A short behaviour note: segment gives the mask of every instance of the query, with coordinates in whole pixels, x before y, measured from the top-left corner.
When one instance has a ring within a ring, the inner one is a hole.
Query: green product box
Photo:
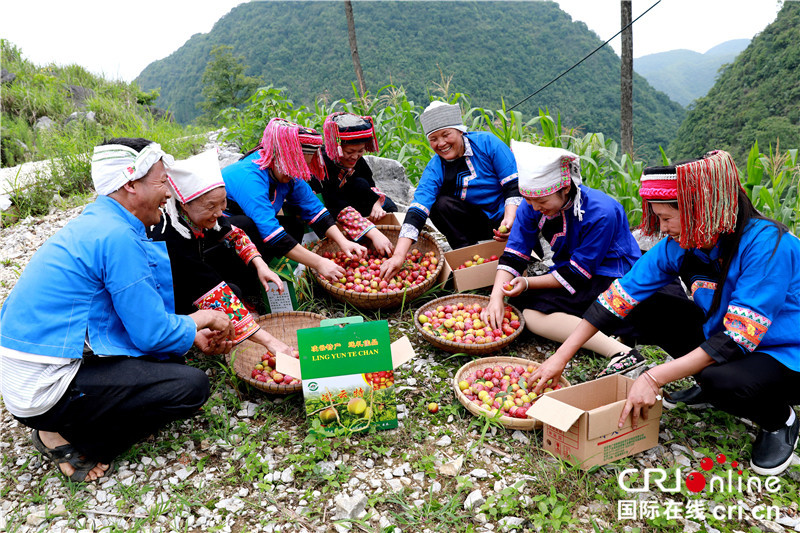
[[[297,334],[298,341],[299,361],[279,353],[277,364],[279,371],[301,376],[307,417],[319,419],[322,424],[329,427],[343,427],[351,431],[364,431],[372,427],[379,429],[392,429],[398,426],[394,381],[394,369],[415,355],[406,337],[391,344],[387,320],[364,322],[362,317],[349,317],[341,319],[322,320],[320,327],[299,330]]]

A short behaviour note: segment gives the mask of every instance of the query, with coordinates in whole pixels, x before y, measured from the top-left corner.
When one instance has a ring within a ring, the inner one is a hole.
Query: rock
[[[442,447],[451,445],[452,441],[450,437],[447,435],[443,435],[435,444],[438,446]]]
[[[171,112],[151,105],[147,105],[142,107],[149,113],[157,120],[166,120],[170,122],[174,122],[174,118]]]
[[[488,477],[489,476],[488,472],[484,469],[474,469],[474,470],[470,472],[470,476],[480,479],[483,479]]]
[[[460,456],[453,461],[441,465],[438,469],[441,474],[446,476],[453,477],[457,476],[460,472],[463,466],[463,457]]]
[[[68,85],[67,88],[70,93],[70,98],[76,106],[81,107],[85,107],[87,100],[94,97],[95,93],[92,89],[80,86],[72,85]]]
[[[360,492],[356,492],[351,498],[344,495],[340,495],[334,498],[334,502],[336,506],[336,519],[348,519],[355,520],[363,518],[366,514],[366,506],[368,502],[367,496]]]
[[[9,71],[4,68],[0,69],[0,83],[9,84],[13,82],[17,78],[16,74]]]
[[[26,524],[33,527],[37,527],[46,521],[46,513],[43,511],[37,511],[27,515],[26,520]]]
[[[242,409],[237,412],[237,416],[240,418],[252,418],[255,416],[258,405],[250,401],[246,401],[241,404]]]
[[[528,444],[530,441],[529,437],[524,433],[522,431],[516,430],[515,430],[512,435],[512,439],[513,439],[524,444]]]
[[[326,476],[330,476],[334,475],[336,468],[335,463],[328,461],[324,461],[317,464],[320,474]]]
[[[71,122],[76,121],[96,122],[96,116],[94,112],[87,112],[77,111],[70,114],[67,118],[64,123],[67,124]]]
[[[479,507],[485,503],[485,499],[479,489],[476,489],[469,494],[466,499],[464,503],[464,510],[471,510]]]
[[[280,480],[281,482],[287,484],[293,481],[294,480],[293,467],[287,467],[282,473],[281,471]]]
[[[38,131],[47,130],[51,128],[55,125],[55,122],[47,116],[43,116],[38,119],[34,125],[34,129]]]
[[[477,524],[482,525],[486,524],[488,521],[488,519],[485,513],[477,513],[479,514],[475,515],[474,520]]]
[[[683,524],[683,531],[686,533],[696,533],[701,530],[701,526],[699,523],[686,519]]]
[[[401,481],[397,479],[391,479],[386,482],[387,484],[394,493],[399,493],[403,490],[403,485]]]
[[[397,160],[368,155],[363,156],[373,172],[373,177],[377,187],[379,189],[388,196],[396,203],[406,206],[410,204],[413,197],[414,189],[406,176],[404,167]]]
[[[225,509],[232,513],[236,513],[245,507],[245,503],[241,499],[235,498],[227,498],[217,502],[215,505],[215,508],[220,509]]]
[[[514,529],[522,529],[525,519],[517,517],[504,517],[499,520],[499,524],[503,531],[508,531]]]

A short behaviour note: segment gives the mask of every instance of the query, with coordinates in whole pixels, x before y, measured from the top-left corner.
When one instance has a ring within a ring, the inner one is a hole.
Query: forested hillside
[[[634,70],[645,78],[655,88],[665,93],[673,100],[685,106],[701,96],[705,96],[716,80],[719,68],[733,61],[738,54],[748,46],[750,39],[737,39],[722,43],[703,53],[682,49],[647,55],[634,59]]]
[[[767,152],[770,146],[774,148],[779,140],[782,148],[794,148],[800,146],[800,2],[785,2],[775,21],[754,38],[752,42],[720,76],[718,81],[705,97],[699,99],[678,132],[678,136],[668,151],[674,157],[686,157],[696,155],[708,149],[721,148],[732,152],[740,166],[744,163],[751,146],[757,141],[761,150]]]
[[[469,94],[473,105],[499,110],[503,100],[511,106],[578,61],[602,41],[582,23],[575,22],[552,2],[363,2],[353,3],[360,56],[369,90],[373,93],[388,83],[404,87],[410,99],[423,103],[437,93],[437,85],[452,76],[449,90]],[[354,96],[351,84],[355,81],[348,43],[346,20],[342,2],[255,2],[239,6],[217,22],[209,34],[197,34],[172,55],[148,66],[136,80],[145,89],[160,88],[159,105],[170,109],[179,121],[190,121],[198,115],[202,74],[214,45],[231,45],[249,66],[248,74],[261,77],[268,84],[285,88],[294,102],[311,106],[318,96],[331,100]],[[619,138],[619,58],[607,47],[520,108],[527,117],[535,116],[540,108],[548,108],[552,115],[559,112],[565,125]],[[649,160],[672,139],[686,112],[637,75],[634,88],[635,108],[634,142],[637,154]]]

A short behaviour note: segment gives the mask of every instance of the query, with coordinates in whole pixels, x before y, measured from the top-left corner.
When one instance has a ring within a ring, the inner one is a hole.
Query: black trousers
[[[210,396],[208,377],[202,370],[177,362],[161,362],[141,357],[85,357],[81,367],[61,400],[46,413],[34,417],[16,418],[22,423],[37,430],[58,432],[83,455],[92,460],[108,463],[136,443],[170,422],[194,416]]]
[[[493,229],[499,227],[502,217],[491,221],[480,208],[452,196],[441,195],[437,199],[430,210],[430,218],[436,227],[446,238],[451,247],[455,249],[476,244],[478,241],[491,239],[493,235]]]
[[[786,421],[791,407],[800,404],[800,372],[793,371],[769,355],[758,351],[743,355],[735,360],[710,365],[694,376],[709,402],[717,408],[739,417],[746,418],[768,431],[778,430]],[[687,298],[660,292],[641,302],[628,316],[625,321],[631,325],[638,342],[660,346],[675,358],[685,355],[706,341],[702,329],[705,318],[703,311]]]

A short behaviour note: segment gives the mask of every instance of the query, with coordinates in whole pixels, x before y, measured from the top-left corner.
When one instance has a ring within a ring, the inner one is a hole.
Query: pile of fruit
[[[497,261],[499,256],[495,255],[491,255],[489,258],[484,258],[477,254],[473,256],[472,260],[469,260],[457,267],[456,270],[459,270],[482,264],[486,262]]]
[[[393,371],[381,371],[379,372],[366,373],[362,375],[367,384],[371,386],[373,390],[381,390],[393,386],[394,382],[394,375]]]
[[[468,400],[477,406],[487,410],[494,417],[499,411],[501,415],[516,418],[529,418],[526,413],[531,406],[540,396],[533,392],[540,379],[531,382],[530,378],[537,368],[531,364],[526,367],[506,365],[506,366],[495,365],[489,368],[479,369],[469,374],[458,383],[458,387]],[[548,392],[562,388],[560,384],[549,386],[542,390]]]
[[[506,306],[502,323],[499,328],[492,329],[490,325],[480,319],[482,308],[479,303],[467,304],[460,302],[458,304],[438,306],[433,310],[426,311],[419,315],[418,321],[425,332],[445,340],[467,344],[484,344],[502,340],[513,334],[520,326],[519,318],[510,306]]]
[[[261,362],[255,365],[251,373],[251,377],[259,382],[268,383],[274,383],[277,385],[290,385],[299,384],[301,380],[291,376],[282,374],[275,369],[276,364],[275,355],[267,350],[261,357]],[[293,348],[290,355],[293,357],[299,359],[299,352]]]
[[[365,259],[349,258],[341,251],[335,253],[325,252],[322,256],[331,260],[345,269],[345,276],[333,283],[334,287],[354,291],[358,293],[387,293],[398,292],[419,285],[432,277],[438,265],[439,261],[434,251],[422,253],[417,249],[412,249],[407,255],[401,271],[392,278],[387,280],[380,277],[380,266],[385,259],[371,249]]]

